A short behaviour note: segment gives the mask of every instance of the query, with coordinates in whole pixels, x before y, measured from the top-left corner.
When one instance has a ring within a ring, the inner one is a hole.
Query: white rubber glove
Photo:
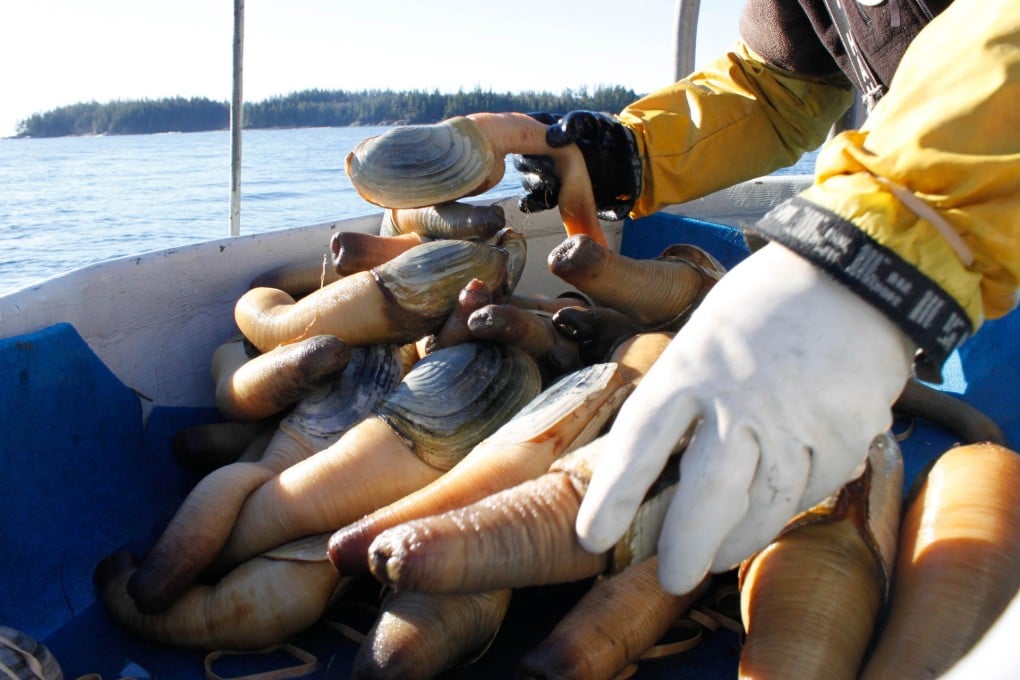
[[[581,544],[592,553],[609,550],[626,530],[649,485],[659,476],[669,456],[690,426],[697,422],[694,438],[680,460],[680,481],[665,519],[658,543],[659,577],[664,588],[678,595],[689,591],[709,572],[727,571],[771,541],[789,519],[825,498],[861,471],[872,439],[892,425],[891,407],[907,381],[915,348],[912,342],[885,316],[842,285],[788,249],[773,243],[762,248],[730,271],[714,287],[623,406],[610,431],[607,450],[618,453],[599,463],[581,505],[576,525]]]

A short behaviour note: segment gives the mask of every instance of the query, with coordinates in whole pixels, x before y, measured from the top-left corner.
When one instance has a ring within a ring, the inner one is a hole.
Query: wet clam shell
[[[279,428],[305,444],[313,451],[321,451],[333,444],[347,431],[370,413],[373,407],[399,384],[403,371],[403,361],[398,345],[380,344],[352,348],[350,361],[345,371],[336,379],[319,387],[304,397],[280,423]]]
[[[498,231],[506,226],[505,212],[501,205],[476,205],[458,202],[450,202],[442,204],[415,208],[387,210],[384,214],[380,228],[380,235],[387,236],[409,233],[418,233],[424,237],[469,240],[486,240],[494,236]]]
[[[658,539],[665,521],[665,517],[679,481],[679,465],[677,459],[671,459],[664,468],[662,473],[646,494],[630,525],[612,550],[608,573],[615,574],[656,554],[658,547]]]
[[[0,677],[22,680],[62,680],[64,676],[60,665],[48,648],[23,632],[10,627],[0,626]]]
[[[466,284],[474,278],[480,279],[493,288],[505,284],[507,277],[508,251],[485,244],[456,240],[440,240],[424,243],[415,247],[400,256],[373,269],[374,276],[403,309],[426,318],[445,318],[453,308],[460,292]]]
[[[617,375],[618,365],[614,361],[586,366],[562,376],[539,394],[519,411],[489,439],[489,443],[504,446],[516,442],[523,443],[540,441],[549,437],[559,425],[573,414],[586,409],[585,404],[607,391]],[[614,414],[631,389],[619,388],[616,396],[605,401],[567,448],[566,453],[594,439],[598,433]]]
[[[646,493],[628,528],[610,551],[606,572],[612,574],[618,573],[626,568],[656,554],[658,541],[668,508],[679,480],[678,453],[674,453],[664,467],[662,472]],[[549,468],[549,472],[564,472],[571,476],[575,482],[581,484],[585,492],[596,467],[604,456],[613,455],[605,448],[605,438],[601,437],[589,444],[570,451],[554,462]]]
[[[507,289],[510,293],[515,290],[523,275],[527,259],[527,240],[523,233],[508,227],[498,233],[495,240],[497,246],[508,254],[507,265]]]
[[[474,122],[464,117],[456,117],[432,125],[408,125],[392,128],[383,134],[363,140],[346,157],[346,171],[355,188],[364,199],[379,206],[391,208],[415,208],[444,203],[475,193],[483,189],[497,162],[493,148]]]
[[[541,391],[541,376],[536,362],[518,348],[482,342],[466,342],[433,352],[417,363],[397,388],[378,404],[374,412],[395,430],[421,459],[439,469],[447,470],[468,453],[473,446],[496,431],[534,398]]]

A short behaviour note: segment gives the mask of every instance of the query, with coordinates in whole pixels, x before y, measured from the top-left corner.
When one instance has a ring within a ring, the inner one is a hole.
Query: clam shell
[[[319,387],[302,399],[280,423],[279,428],[305,444],[313,451],[321,451],[333,444],[347,431],[370,413],[373,407],[399,384],[403,371],[403,365],[399,347],[387,344],[352,347],[350,361],[345,370],[338,378]]]
[[[60,665],[48,648],[21,631],[0,625],[0,676],[20,680],[62,680],[64,676]]]
[[[574,412],[584,408],[585,403],[605,392],[617,373],[618,364],[611,362],[586,366],[561,377],[543,391],[516,414],[490,438],[490,442],[502,446],[517,442],[537,441],[548,436],[555,427]],[[594,439],[599,431],[614,414],[623,398],[629,393],[630,389],[621,389],[619,396],[608,400],[596,413],[567,450],[576,449],[576,442],[588,442]]]
[[[898,544],[902,501],[904,472],[902,454],[898,443],[890,433],[883,433],[873,440],[870,447],[868,460],[871,468],[871,485],[869,494],[865,536],[884,573],[886,600],[890,589]]]
[[[264,558],[283,561],[308,562],[323,562],[327,560],[327,550],[328,542],[332,532],[326,532],[305,537],[285,543],[262,554]]]
[[[741,616],[747,634],[741,651],[740,677],[795,677],[856,678],[889,590],[890,566],[893,562],[900,515],[904,468],[897,443],[886,433],[871,443],[866,471],[818,505],[792,519],[771,544],[741,564],[738,577],[741,594]]]
[[[890,588],[899,535],[899,521],[902,502],[904,470],[901,449],[893,436],[887,432],[875,437],[870,444],[868,454],[868,477],[867,496],[863,499],[864,509],[857,528],[880,569],[883,579],[883,593],[887,598]],[[843,520],[847,512],[844,488],[841,488],[815,506],[792,518],[782,530],[777,538],[793,531],[802,526]]]
[[[657,553],[657,544],[669,505],[679,480],[678,453],[673,453],[662,472],[646,493],[644,498],[629,526],[610,552],[607,572],[614,574]],[[551,464],[549,472],[565,472],[577,483],[582,483],[584,491],[602,457],[612,455],[605,447],[606,437],[602,436],[587,444],[568,452]]]
[[[373,413],[387,422],[422,460],[442,470],[451,468],[478,443],[496,431],[535,397],[541,391],[541,376],[536,362],[518,348],[482,342],[466,342],[433,352],[419,361],[397,388],[378,404]]]
[[[494,169],[497,161],[493,148],[474,122],[464,117],[456,117],[433,125],[408,125],[392,128],[383,134],[363,140],[346,158],[346,171],[355,188],[364,199],[379,206],[391,208],[415,208],[444,203],[472,194],[481,189]]]
[[[665,248],[656,259],[678,261],[685,261],[704,270],[706,275],[717,280],[726,273],[726,269],[717,259],[704,249],[691,244],[673,244]]]
[[[425,237],[469,240],[486,240],[494,236],[498,231],[506,226],[505,211],[499,204],[485,205],[475,205],[457,202],[445,203],[418,208],[396,209],[385,212],[380,229],[380,235],[388,236],[415,232]]]
[[[657,553],[658,540],[665,520],[665,516],[679,481],[679,468],[678,459],[674,456],[667,463],[659,477],[648,491],[626,532],[613,547],[608,572],[613,574],[621,572],[628,566],[639,563]]]
[[[485,244],[458,240],[439,240],[421,244],[372,270],[377,280],[395,299],[403,309],[426,318],[445,317],[452,310],[463,287],[474,278],[482,280],[493,290],[506,282],[508,251]]]
[[[507,289],[510,293],[515,290],[523,274],[527,258],[527,243],[525,235],[507,226],[496,236],[496,245],[506,251],[508,255],[507,266]]]

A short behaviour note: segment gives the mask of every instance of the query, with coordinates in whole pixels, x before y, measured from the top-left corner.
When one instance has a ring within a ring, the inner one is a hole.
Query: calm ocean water
[[[227,236],[229,228],[230,145],[227,131],[199,133],[39,139],[0,139],[0,295],[76,268],[105,260]],[[249,234],[336,220],[379,210],[359,197],[343,173],[343,158],[358,142],[387,128],[359,127],[245,131],[243,140],[241,234]],[[485,196],[505,196],[520,192],[519,180],[510,162],[504,180]],[[810,159],[804,159],[793,170],[810,171]]]

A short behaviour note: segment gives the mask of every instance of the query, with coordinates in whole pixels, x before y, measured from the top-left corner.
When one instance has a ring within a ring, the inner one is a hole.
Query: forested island
[[[434,123],[449,117],[477,112],[536,111],[564,112],[577,109],[617,112],[638,97],[633,91],[618,87],[601,87],[590,93],[585,89],[557,94],[535,92],[499,93],[477,89],[448,94],[438,92],[375,90],[350,92],[341,90],[307,90],[244,105],[243,127],[249,129]],[[78,103],[35,114],[17,124],[16,137],[46,137],[159,133],[221,130],[229,128],[229,102],[201,98],[174,97],[155,100],[133,100]]]

